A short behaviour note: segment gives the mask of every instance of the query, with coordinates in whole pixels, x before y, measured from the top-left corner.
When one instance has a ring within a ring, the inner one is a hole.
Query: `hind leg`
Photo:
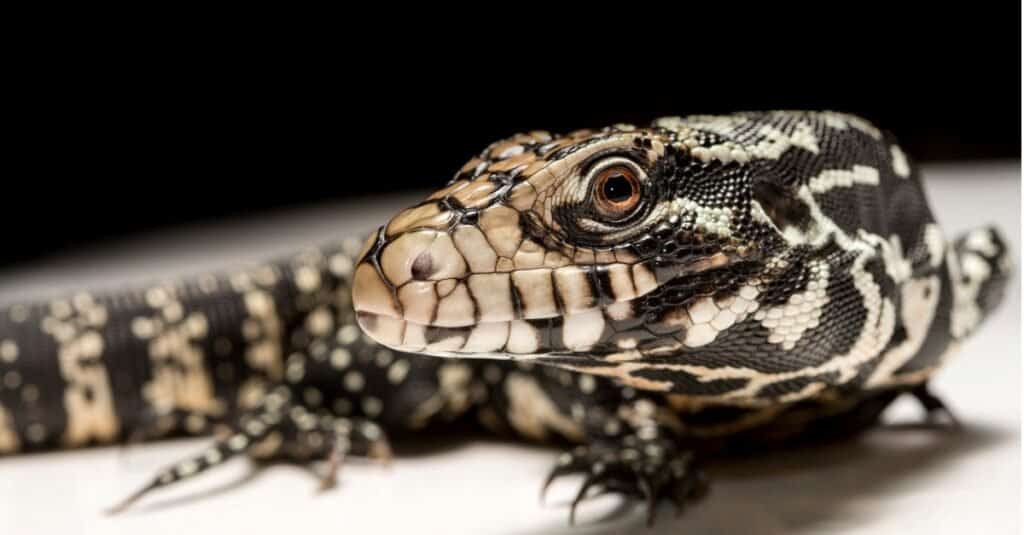
[[[328,488],[334,484],[336,473],[346,455],[364,455],[386,459],[390,457],[390,448],[382,428],[374,422],[364,418],[349,418],[337,416],[326,411],[314,412],[292,401],[291,392],[286,388],[278,388],[268,396],[258,408],[241,417],[226,436],[219,438],[201,452],[161,470],[149,483],[110,509],[108,513],[116,513],[124,510],[153,491],[196,476],[243,454],[262,460],[282,459],[305,463],[316,460],[328,460],[328,469],[321,482],[321,488]]]

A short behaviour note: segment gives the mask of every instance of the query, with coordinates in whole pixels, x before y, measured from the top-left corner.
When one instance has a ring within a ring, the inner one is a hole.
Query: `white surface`
[[[337,490],[315,496],[316,479],[308,470],[282,465],[256,472],[242,460],[181,487],[156,494],[128,513],[111,518],[100,511],[145,481],[156,469],[200,448],[201,439],[132,447],[124,451],[108,448],[0,459],[0,533],[232,534],[237,533],[469,533],[766,533],[1017,533],[1020,528],[1020,290],[1015,282],[1002,309],[939,376],[934,387],[969,427],[962,434],[906,428],[882,428],[853,443],[734,462],[713,469],[713,493],[677,520],[665,506],[654,530],[643,529],[643,511],[609,496],[585,504],[578,519],[584,525],[569,530],[564,503],[575,489],[567,484],[554,488],[547,507],[537,504],[538,486],[555,458],[556,450],[491,441],[455,442],[427,439],[422,451],[398,458],[388,470],[365,462],[345,465]],[[350,203],[184,230],[70,254],[0,274],[0,301],[65,291],[80,286],[107,286],[257,259],[347,231],[354,223],[367,229],[401,198],[375,203]],[[926,168],[934,209],[950,235],[984,222],[996,222],[1007,234],[1016,255],[1020,252],[1020,164]],[[888,412],[890,421],[913,422],[920,419],[918,406],[904,399]]]

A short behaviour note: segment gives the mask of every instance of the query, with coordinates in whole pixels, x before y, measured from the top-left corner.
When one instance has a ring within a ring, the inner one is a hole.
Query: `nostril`
[[[422,281],[428,280],[434,271],[433,261],[429,251],[424,251],[418,255],[412,264],[411,269],[411,276],[413,280]]]

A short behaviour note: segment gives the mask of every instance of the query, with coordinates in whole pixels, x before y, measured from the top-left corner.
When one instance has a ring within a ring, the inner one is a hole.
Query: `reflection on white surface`
[[[712,494],[676,519],[670,507],[662,507],[654,530],[645,529],[643,509],[609,496],[581,505],[577,528],[568,529],[566,503],[575,489],[566,482],[554,488],[544,507],[537,502],[540,483],[558,452],[540,447],[483,440],[463,441],[433,440],[398,458],[389,469],[354,461],[343,468],[338,489],[317,496],[315,475],[293,465],[256,469],[241,460],[194,481],[152,496],[136,509],[117,517],[104,517],[102,509],[135,488],[159,468],[202,447],[202,439],[0,459],[0,533],[217,533],[468,533],[653,533],[765,534],[786,533],[1016,533],[1019,529],[1020,477],[1020,289],[1014,284],[1001,310],[939,375],[934,387],[968,427],[959,433],[905,425],[879,429],[851,443],[742,459],[714,467]],[[386,211],[409,200],[394,198],[379,202],[317,207],[306,211],[148,237],[94,251],[75,253],[0,274],[0,301],[56,293],[81,286],[109,286],[260,259],[344,233],[355,224],[366,230]],[[1016,165],[926,168],[933,207],[948,235],[989,221],[1000,225],[1016,253],[1020,252],[1020,171]],[[901,400],[886,414],[890,422],[920,422],[920,409],[908,400]]]

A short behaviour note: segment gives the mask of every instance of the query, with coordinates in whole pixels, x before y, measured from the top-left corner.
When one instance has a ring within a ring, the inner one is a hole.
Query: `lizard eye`
[[[641,184],[638,178],[638,172],[634,166],[623,163],[611,163],[596,171],[592,183],[592,196],[594,200],[594,206],[599,214],[612,221],[620,220],[632,214],[640,204],[641,196]]]

